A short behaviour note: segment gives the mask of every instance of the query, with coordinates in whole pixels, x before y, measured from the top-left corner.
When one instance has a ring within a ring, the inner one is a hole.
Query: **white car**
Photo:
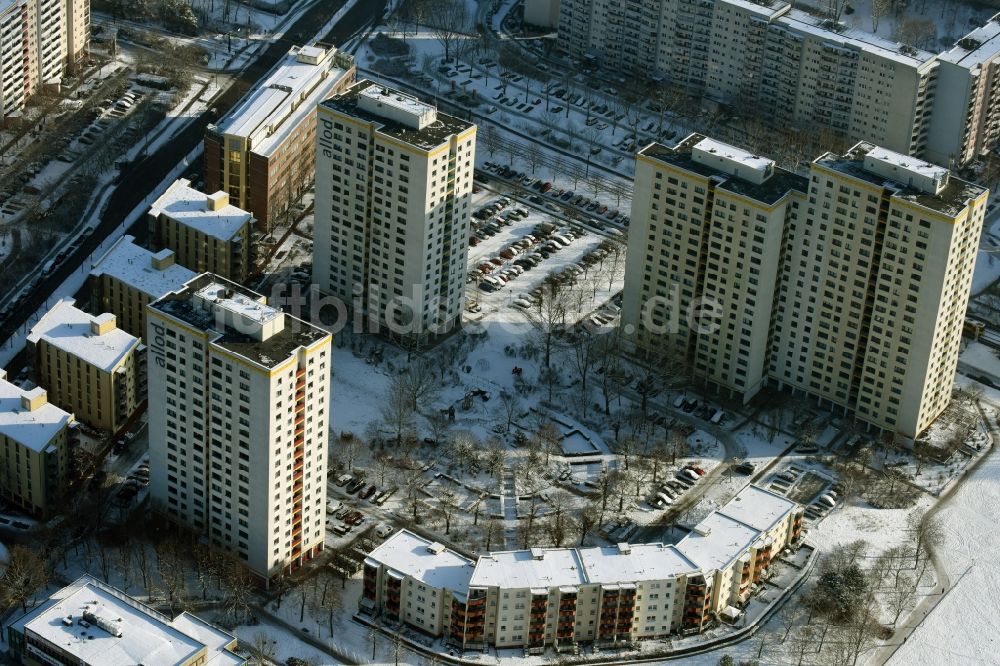
[[[395,528],[393,526],[383,523],[378,526],[375,531],[377,536],[380,538],[385,538],[394,532]]]
[[[519,298],[514,300],[512,304],[516,307],[523,309],[529,309],[532,304],[528,300]]]

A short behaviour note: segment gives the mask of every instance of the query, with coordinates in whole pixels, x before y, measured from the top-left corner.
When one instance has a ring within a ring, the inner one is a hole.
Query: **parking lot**
[[[591,313],[609,300],[620,289],[624,266],[624,248],[616,242],[515,201],[509,197],[485,191],[474,198],[474,227],[469,254],[468,298],[470,312],[494,312],[512,307],[511,317],[520,319],[517,309],[526,310],[538,304],[543,284],[548,283],[569,296],[566,300],[568,314],[574,322]],[[608,325],[617,313],[618,304],[611,304],[607,312],[599,313],[599,325]]]

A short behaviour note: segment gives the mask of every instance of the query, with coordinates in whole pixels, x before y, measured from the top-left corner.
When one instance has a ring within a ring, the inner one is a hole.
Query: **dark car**
[[[376,486],[372,484],[359,494],[360,499],[369,499],[377,490]]]

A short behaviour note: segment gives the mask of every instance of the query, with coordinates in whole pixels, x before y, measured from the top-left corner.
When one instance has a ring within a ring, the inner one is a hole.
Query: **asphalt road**
[[[158,183],[164,179],[177,163],[201,142],[207,125],[218,117],[218,113],[229,109],[285,55],[291,45],[309,42],[316,38],[316,26],[324,23],[346,0],[321,0],[311,6],[288,30],[283,38],[272,43],[240,73],[234,77],[233,82],[216,98],[214,111],[210,109],[197,117],[171,141],[143,159],[127,167],[110,197],[95,231],[23,300],[0,325],[0,339],[6,339],[25,323],[63,281],[81,266],[100,243],[120,226],[128,215]],[[387,0],[358,2],[327,34],[317,37],[321,41],[334,44],[343,43],[359,31],[367,29],[382,16]],[[142,242],[146,236],[146,222],[143,216],[127,231]]]

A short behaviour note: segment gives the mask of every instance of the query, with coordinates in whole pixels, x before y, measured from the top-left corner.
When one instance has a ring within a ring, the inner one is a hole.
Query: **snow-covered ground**
[[[1000,592],[1000,532],[996,528],[1000,515],[1000,459],[995,452],[988,455],[951,497],[945,500],[938,515],[946,531],[945,542],[938,550],[938,556],[953,586],[934,610],[920,624],[891,660],[892,666],[907,666],[911,664],[952,664],[959,666],[997,663],[997,655],[1000,644],[994,612]]]

